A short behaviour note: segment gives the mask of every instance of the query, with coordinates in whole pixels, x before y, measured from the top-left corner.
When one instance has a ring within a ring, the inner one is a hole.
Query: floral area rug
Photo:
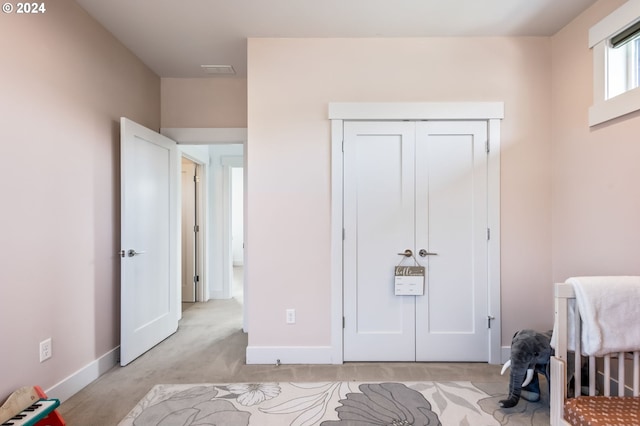
[[[390,382],[384,383],[331,382],[327,383],[291,383],[156,385],[132,410],[118,426],[171,426],[204,425],[231,426],[345,426],[390,425],[395,426],[422,425],[466,426],[536,424],[535,408],[530,414],[530,403],[520,402],[520,409],[507,412],[497,409],[497,401],[506,395],[493,396],[469,382]],[[540,424],[548,424],[548,404],[543,412]]]

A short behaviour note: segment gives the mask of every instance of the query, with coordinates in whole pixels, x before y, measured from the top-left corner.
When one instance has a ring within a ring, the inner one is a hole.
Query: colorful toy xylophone
[[[5,402],[0,408],[0,426],[66,426],[65,422],[59,414],[56,409],[60,404],[59,400],[55,399],[49,399],[39,386],[35,386],[31,387],[27,386],[19,389],[11,394]]]

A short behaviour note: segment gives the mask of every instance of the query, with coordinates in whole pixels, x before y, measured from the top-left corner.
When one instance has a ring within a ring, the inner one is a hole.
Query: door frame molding
[[[333,102],[328,105],[328,117],[331,121],[331,352],[331,361],[335,364],[343,364],[343,230],[344,226],[343,217],[344,202],[343,197],[344,162],[343,155],[343,125],[346,120],[481,120],[488,122],[488,140],[490,148],[488,158],[488,223],[491,233],[488,250],[488,309],[493,319],[489,334],[489,363],[498,364],[502,363],[501,350],[500,268],[500,120],[504,118],[504,102],[419,102],[381,103]]]

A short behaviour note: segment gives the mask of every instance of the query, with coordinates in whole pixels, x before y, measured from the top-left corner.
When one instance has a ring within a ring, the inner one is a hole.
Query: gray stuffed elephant
[[[540,389],[538,377],[538,373],[543,373],[549,384],[549,363],[552,352],[550,344],[552,330],[542,333],[532,330],[521,330],[515,334],[512,340],[510,360],[503,366],[502,374],[507,368],[511,367],[508,399],[499,401],[500,407],[509,408],[517,405],[521,396],[525,400],[533,402],[540,401]]]

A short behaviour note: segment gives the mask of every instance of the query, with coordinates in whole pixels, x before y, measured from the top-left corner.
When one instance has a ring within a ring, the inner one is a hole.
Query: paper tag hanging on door
[[[424,295],[425,268],[422,266],[395,266],[395,295]]]

